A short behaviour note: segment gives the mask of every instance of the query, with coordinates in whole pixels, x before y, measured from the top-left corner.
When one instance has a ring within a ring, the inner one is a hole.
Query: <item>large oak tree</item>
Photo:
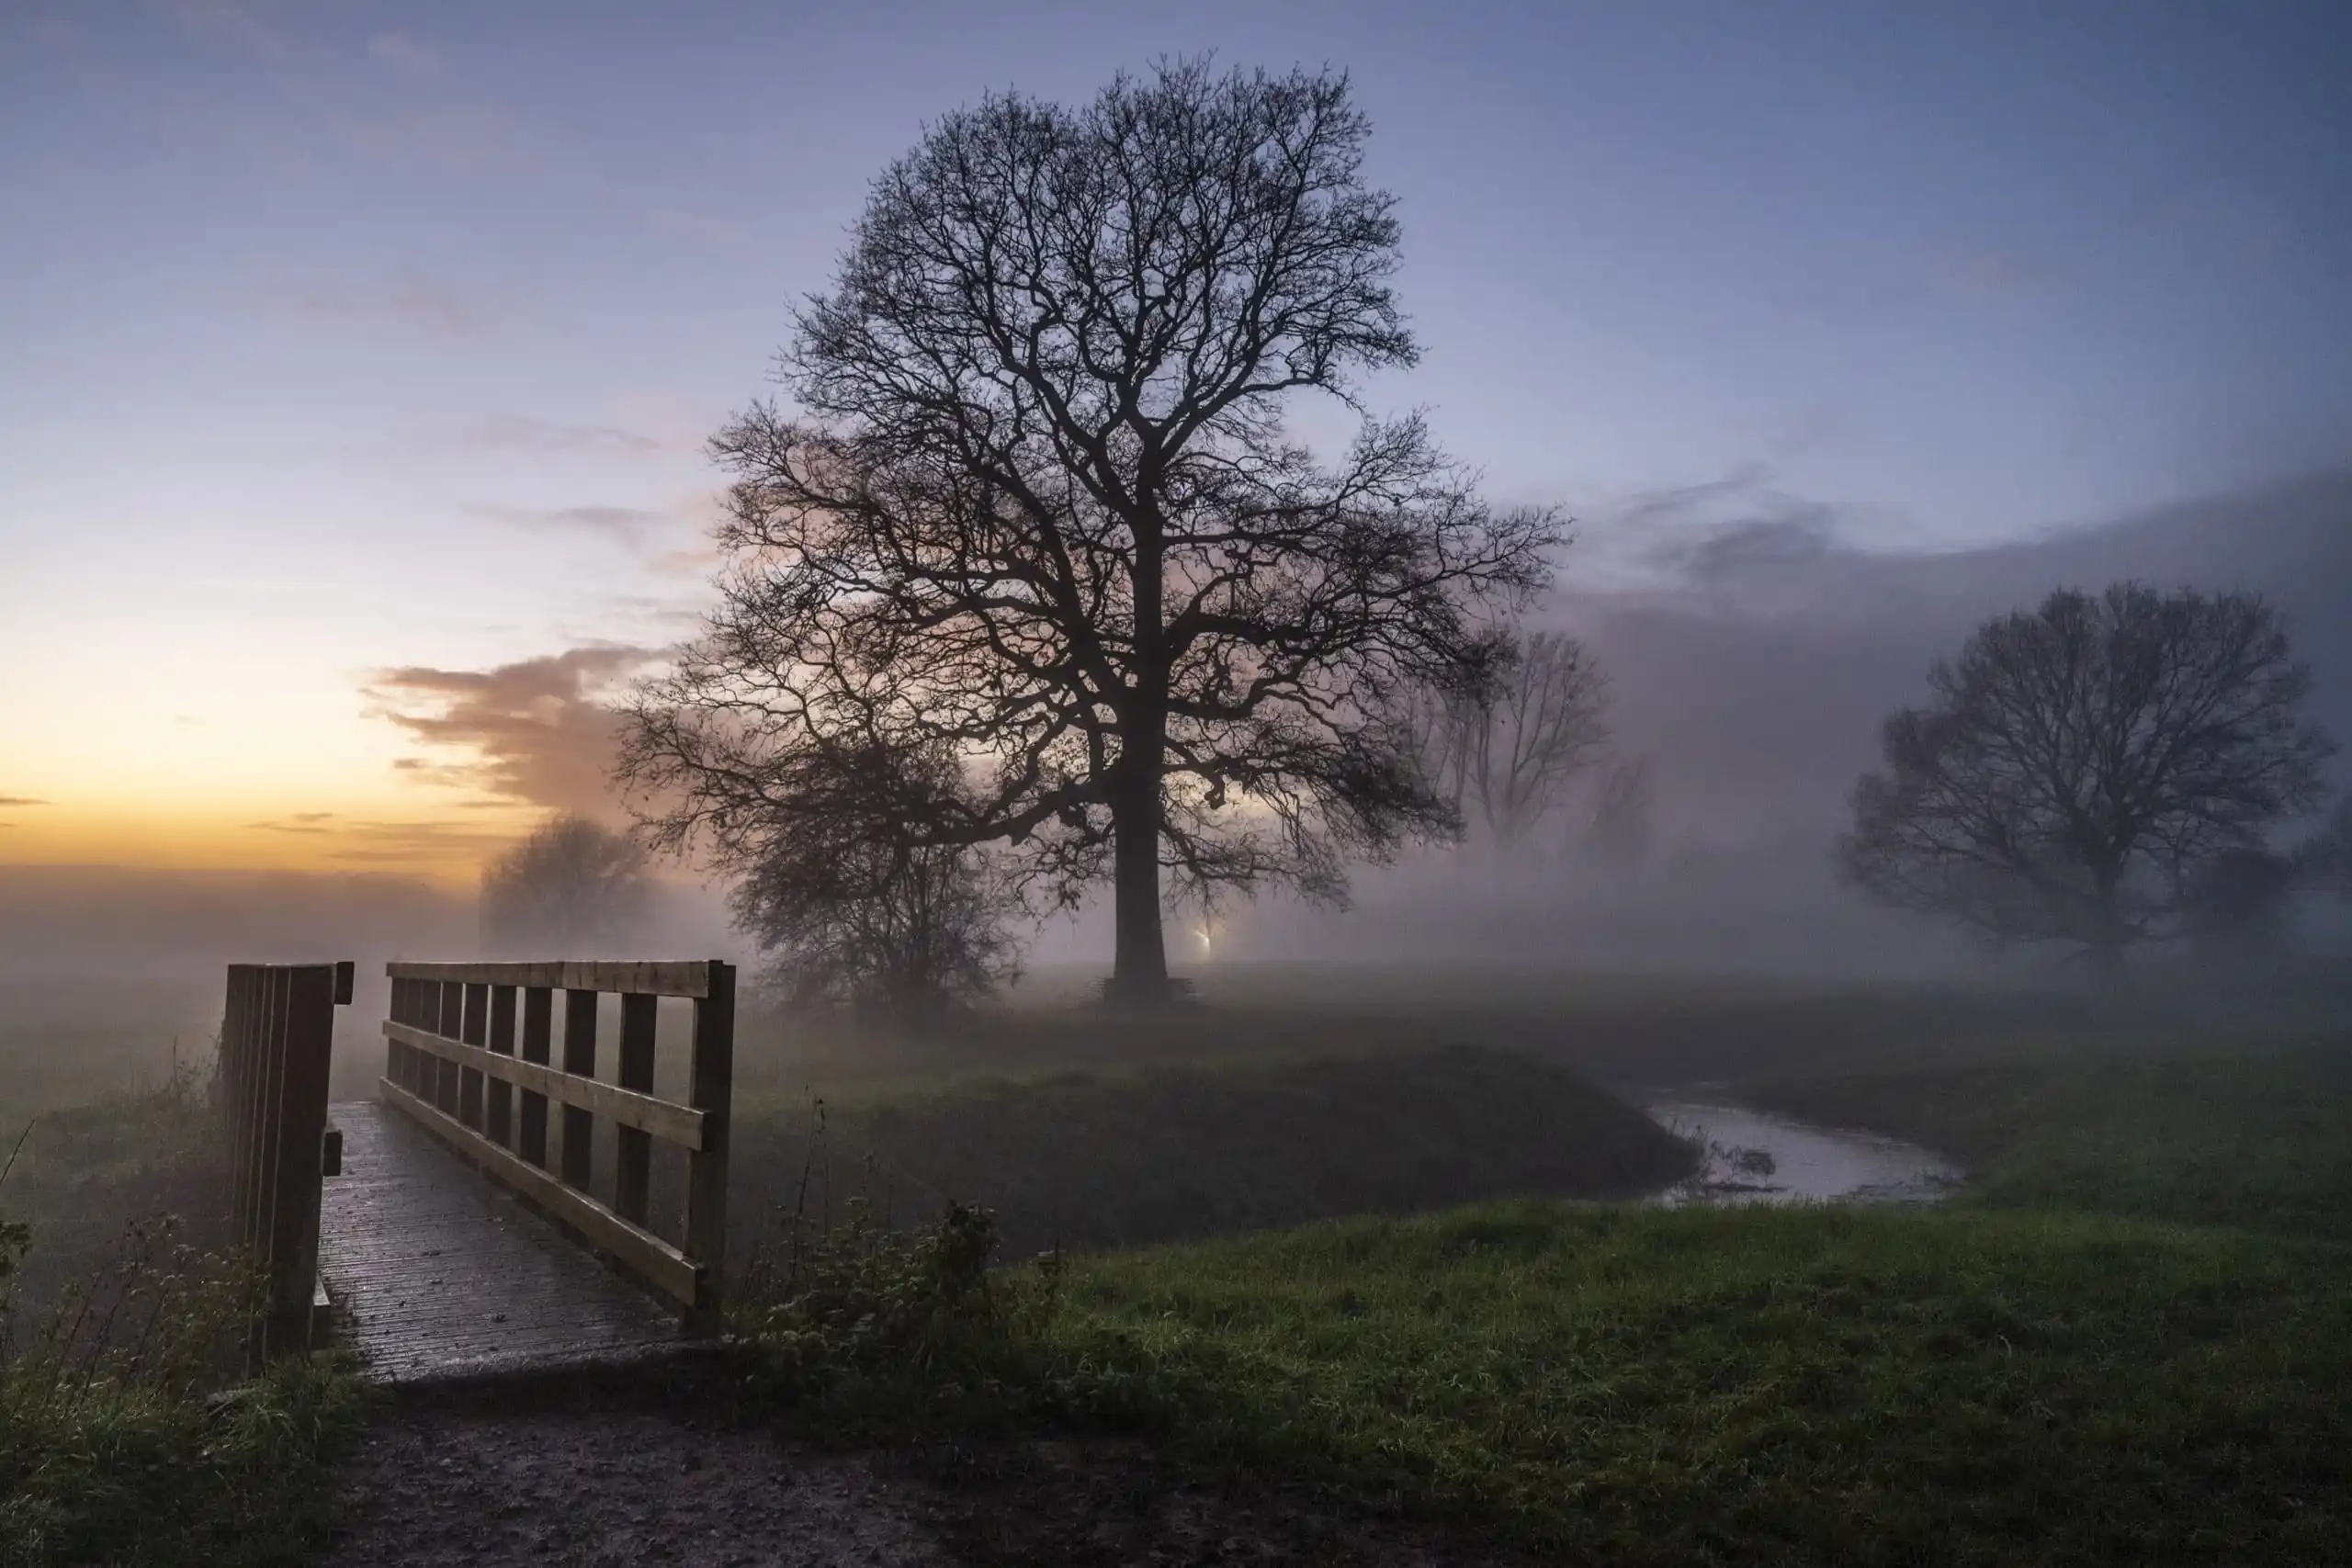
[[[1008,94],[944,118],[876,182],[831,291],[800,309],[780,370],[792,406],[754,405],[713,441],[730,471],[721,605],[673,673],[644,690],[622,763],[674,840],[793,819],[813,761],[953,748],[965,782],[906,802],[880,836],[897,844],[999,844],[1027,886],[1069,902],[1106,875],[1115,889],[1117,993],[1146,1000],[1166,993],[1162,874],[1188,896],[1277,881],[1336,896],[1349,857],[1386,855],[1403,837],[1456,829],[1392,719],[1414,688],[1476,686],[1502,649],[1495,620],[1543,585],[1558,525],[1549,511],[1492,509],[1414,418],[1374,418],[1358,398],[1366,371],[1411,365],[1419,353],[1391,289],[1399,237],[1393,199],[1363,177],[1366,123],[1336,74],[1218,73],[1179,62],[1071,107]],[[1284,423],[1294,399],[1321,393],[1357,416],[1356,435],[1336,457],[1318,457]]]
[[[2127,582],[2097,595],[2068,590],[1980,627],[1953,660],[1931,667],[1928,705],[1898,711],[1883,726],[1883,768],[1862,777],[1852,794],[1853,828],[1840,846],[1845,871],[1862,886],[1892,903],[1951,917],[1996,941],[2070,943],[2112,977],[2132,944],[2189,932],[2199,888],[2228,858],[2259,851],[2273,827],[2318,805],[2330,740],[2299,712],[2310,682],[2276,609],[2246,593],[2163,592]]]

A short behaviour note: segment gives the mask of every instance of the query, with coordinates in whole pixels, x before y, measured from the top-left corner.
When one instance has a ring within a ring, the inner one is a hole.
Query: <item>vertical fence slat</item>
[[[524,992],[521,1059],[543,1066],[549,1065],[552,1030],[552,987],[530,986]],[[528,1089],[522,1093],[518,1134],[518,1152],[527,1161],[543,1169],[547,1164],[548,1102],[545,1095]]]
[[[272,1133],[282,1077],[288,1004],[285,970],[277,965],[265,969],[262,990],[261,1023],[253,1084],[249,1098],[259,1135],[254,1140],[253,1163],[255,1197],[244,1242],[266,1254],[266,1239],[274,1234],[277,1192],[278,1149]]]
[[[254,971],[252,965],[233,964],[228,967],[216,1089],[220,1109],[230,1123],[231,1213],[235,1232],[241,1238],[251,1199],[247,1165],[253,1123],[245,1110],[245,1039],[254,1010],[253,985]]]
[[[439,1013],[435,1032],[448,1039],[459,1038],[462,1029],[463,986],[457,982],[444,982],[439,988]],[[454,1117],[458,1111],[458,1064],[437,1055],[434,1060],[435,1102],[439,1109]]]
[[[687,1316],[690,1330],[711,1334],[718,1329],[723,1286],[729,1149],[731,1114],[731,1074],[735,1006],[733,966],[712,964],[707,995],[695,1003],[688,1103],[706,1115],[704,1147],[689,1152],[684,1251],[704,1267],[695,1306]]]
[[[619,1087],[650,1094],[654,1087],[659,998],[649,994],[627,993],[622,996],[617,1074]],[[650,1202],[651,1136],[641,1129],[622,1126],[617,1129],[614,1210],[639,1227],[646,1224]]]
[[[510,985],[497,985],[491,987],[488,1049],[493,1053],[513,1057],[516,1051],[516,988]],[[503,1146],[511,1146],[513,1139],[513,1086],[503,1080],[492,1080],[486,1085],[485,1136]]]
[[[487,1043],[489,987],[486,984],[471,983],[462,987],[462,1013],[460,1039],[467,1044],[481,1047]],[[485,1130],[484,1075],[477,1068],[460,1067],[458,1117],[462,1123],[479,1134]]]
[[[566,991],[562,1069],[568,1073],[594,1078],[595,1062],[597,991],[571,989]],[[585,1109],[566,1105],[562,1113],[561,1179],[565,1184],[584,1192],[590,1190],[593,1171],[592,1141],[593,1114]]]

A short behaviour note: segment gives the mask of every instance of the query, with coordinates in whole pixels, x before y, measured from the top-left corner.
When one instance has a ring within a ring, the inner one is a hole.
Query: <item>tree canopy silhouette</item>
[[[565,812],[551,818],[486,867],[481,884],[483,942],[493,953],[556,957],[607,956],[641,933],[651,903],[646,853],[634,840],[583,816]]]
[[[1997,941],[2059,941],[2087,953],[2111,977],[2132,943],[2185,933],[2202,886],[2232,857],[2260,849],[2269,829],[2318,805],[2330,740],[2298,711],[2310,682],[2276,610],[2247,593],[2160,592],[2127,582],[2097,596],[2066,589],[2033,610],[1998,617],[1975,632],[1954,660],[1931,667],[1929,705],[1898,711],[1883,726],[1883,769],[1863,776],[1852,794],[1853,828],[1839,847],[1844,871],[1863,887],[1896,905],[1949,916]]]
[[[625,742],[622,771],[682,833],[750,810],[792,811],[796,758],[866,742],[906,755],[952,750],[969,786],[933,791],[892,830],[921,845],[1000,844],[1021,887],[1067,904],[1106,875],[1115,890],[1117,995],[1153,1000],[1168,993],[1162,897],[1277,882],[1339,897],[1346,862],[1457,824],[1387,716],[1414,686],[1474,682],[1503,652],[1494,620],[1545,582],[1554,513],[1490,508],[1416,418],[1374,418],[1358,401],[1361,374],[1418,357],[1391,288],[1398,231],[1392,198],[1363,177],[1366,124],[1340,75],[1227,73],[1189,62],[1114,84],[1078,108],[1007,94],[944,118],[876,182],[831,291],[801,309],[780,372],[797,409],[755,404],[713,439],[730,472],[721,604],[672,672],[643,689]],[[1332,396],[1361,421],[1344,453],[1323,461],[1285,428],[1294,396]]]

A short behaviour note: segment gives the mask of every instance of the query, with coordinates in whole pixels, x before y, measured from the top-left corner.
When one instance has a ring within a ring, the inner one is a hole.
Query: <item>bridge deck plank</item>
[[[462,1162],[392,1109],[371,1100],[334,1104],[329,1119],[343,1134],[343,1173],[323,1183],[319,1268],[334,1300],[343,1334],[373,1378],[389,1382],[425,1382],[624,1361],[668,1352],[684,1343],[675,1311],[613,1271],[539,1213]]]

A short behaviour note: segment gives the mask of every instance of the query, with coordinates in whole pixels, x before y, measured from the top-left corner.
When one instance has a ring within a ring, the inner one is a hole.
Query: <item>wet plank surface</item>
[[[340,1332],[379,1382],[416,1382],[626,1361],[674,1350],[684,1343],[675,1314],[615,1271],[535,1211],[444,1149],[400,1111],[373,1100],[331,1105],[329,1119],[344,1134],[342,1174],[325,1180],[322,1202],[320,1268],[336,1304]]]

